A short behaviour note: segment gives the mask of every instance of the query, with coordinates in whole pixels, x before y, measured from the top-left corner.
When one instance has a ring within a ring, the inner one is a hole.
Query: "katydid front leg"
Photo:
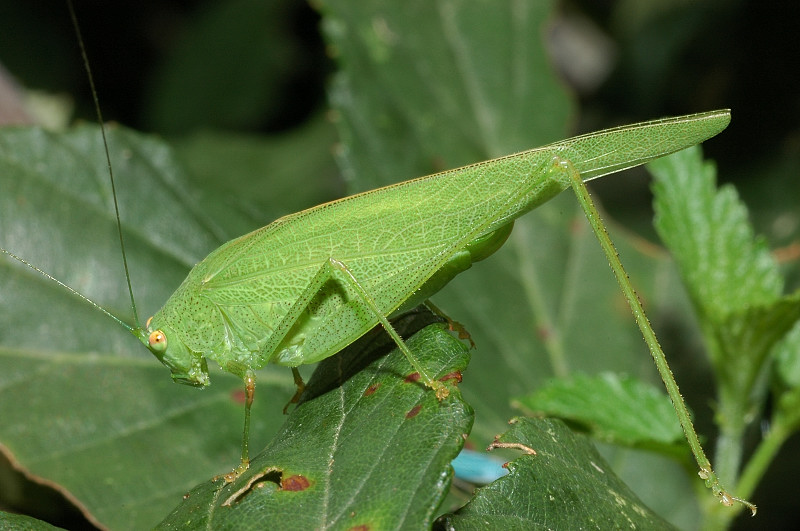
[[[249,437],[251,410],[252,404],[254,400],[255,386],[255,373],[249,369],[244,377],[245,389],[245,415],[243,433],[243,437],[241,461],[240,465],[231,472],[223,476],[227,484],[233,481],[249,468]]]

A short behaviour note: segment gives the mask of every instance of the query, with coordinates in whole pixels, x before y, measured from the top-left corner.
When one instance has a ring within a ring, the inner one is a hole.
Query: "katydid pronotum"
[[[384,327],[420,375],[421,381],[444,400],[448,389],[420,366],[392,326],[390,320],[426,300],[474,262],[486,258],[502,246],[511,231],[515,219],[572,186],[609,259],[647,341],[700,468],[700,475],[725,505],[740,501],[755,511],[755,506],[728,494],[719,483],[697,439],[687,411],[658,344],[582,182],[635,166],[714,137],[727,126],[731,114],[724,110],[634,124],[564,140],[548,146],[366,192],[286,216],[265,227],[224,244],[197,265],[161,309],[142,326],[137,317],[132,327],[99,306],[94,305],[134,333],[169,370],[174,381],[204,388],[209,382],[207,359],[246,382],[245,417],[241,463],[231,478],[247,468],[249,461],[249,423],[257,370],[269,362],[294,367],[330,357],[378,324]],[[89,299],[35,268],[82,298]],[[30,265],[4,248],[3,253]]]

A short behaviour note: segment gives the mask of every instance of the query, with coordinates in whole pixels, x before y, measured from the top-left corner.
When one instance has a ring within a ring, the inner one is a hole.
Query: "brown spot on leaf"
[[[364,395],[365,396],[369,396],[375,393],[380,386],[382,384],[378,383],[372,385],[365,390]]]
[[[443,382],[445,381],[452,380],[456,382],[456,383],[460,383],[462,380],[462,375],[460,371],[453,371],[453,372],[446,374],[439,379],[439,380]]]
[[[371,527],[365,524],[361,524],[361,525],[351,527],[348,531],[368,531],[372,528]]]
[[[310,481],[305,477],[301,475],[293,475],[282,479],[281,484],[282,490],[287,491],[301,491],[305,490],[310,487]]]
[[[255,473],[245,481],[244,485],[229,496],[222,504],[224,506],[231,506],[235,503],[237,503],[249,493],[256,488],[263,488],[263,483],[270,482],[280,486],[281,482],[282,470],[275,467],[269,467]],[[233,480],[235,481],[239,476],[237,475]]]
[[[420,377],[420,375],[418,372],[414,372],[410,374],[404,379],[404,383],[413,383],[419,381]]]
[[[408,419],[415,417],[420,411],[421,411],[422,407],[421,405],[418,405],[414,407],[404,416]]]
[[[470,334],[467,330],[465,326],[461,323],[457,321],[453,320],[446,316],[444,316],[448,323],[448,329],[453,332],[457,333],[459,339],[469,341],[471,350],[472,349],[476,348],[476,345]]]

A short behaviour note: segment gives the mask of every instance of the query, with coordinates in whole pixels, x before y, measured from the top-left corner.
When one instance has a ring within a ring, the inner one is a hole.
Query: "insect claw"
[[[436,398],[440,401],[442,401],[448,397],[450,392],[447,386],[440,383],[441,382],[436,382],[438,385],[433,386],[435,392]]]
[[[225,483],[231,483],[240,477],[249,467],[249,460],[245,461],[243,460],[238,467],[223,476]]]

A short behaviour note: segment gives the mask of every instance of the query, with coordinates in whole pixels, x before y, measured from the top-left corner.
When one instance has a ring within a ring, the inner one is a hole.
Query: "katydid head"
[[[196,387],[206,387],[210,382],[206,360],[203,356],[190,350],[170,327],[165,325],[156,327],[152,327],[152,318],[149,318],[144,329],[136,328],[133,332],[156,357],[160,362],[170,369],[172,378],[175,382]]]

